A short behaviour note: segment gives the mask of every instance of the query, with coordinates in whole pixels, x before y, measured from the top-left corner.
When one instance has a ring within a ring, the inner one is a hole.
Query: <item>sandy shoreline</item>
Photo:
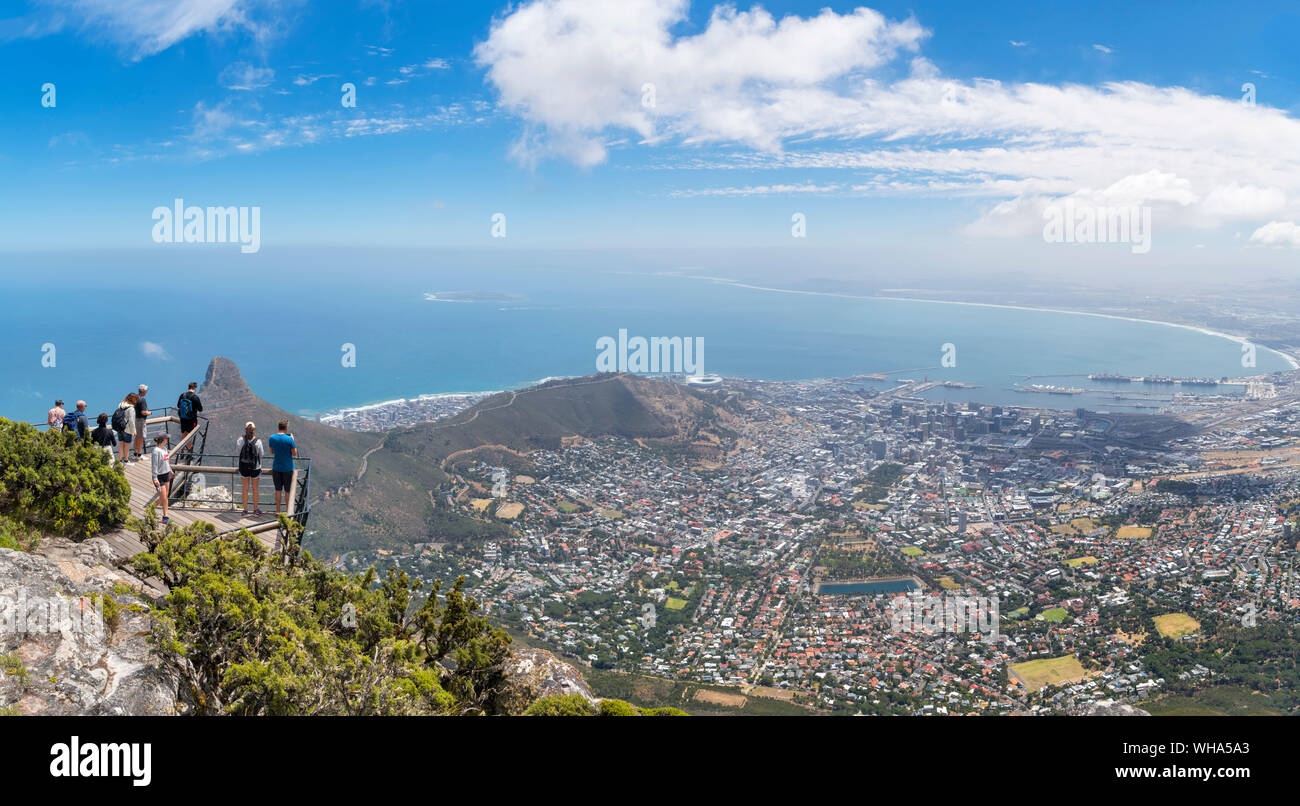
[[[880,300],[915,303],[928,303],[1087,316],[1179,328],[1243,344],[1252,343],[1244,337],[1203,327],[1159,320],[1095,312],[1065,309],[925,298],[851,294],[840,292],[812,291],[755,285],[721,277],[673,274],[687,279],[704,280],[757,291],[861,300]],[[321,422],[337,420],[348,414],[375,410],[406,403],[413,400],[428,400],[465,397],[489,396],[509,390],[488,390],[484,391],[424,394],[413,398],[401,398],[332,410],[321,415]],[[1278,355],[1293,369],[1300,369],[1300,361],[1290,355],[1269,347],[1258,345],[1258,347]],[[537,381],[521,384],[514,388],[521,389],[567,376],[551,376]],[[453,302],[462,300],[436,300]]]
[[[861,300],[882,300],[941,304],[1088,316],[1180,328],[1231,341],[1240,344],[1252,343],[1243,337],[1198,326],[1152,319],[1078,310],[951,300],[871,295],[860,295],[836,292],[809,291],[754,285],[719,277],[697,277],[693,279],[703,279],[753,290],[781,293],[834,297]],[[1290,355],[1269,347],[1256,345],[1261,348],[1277,355],[1289,364],[1292,369],[1300,369],[1300,361]]]

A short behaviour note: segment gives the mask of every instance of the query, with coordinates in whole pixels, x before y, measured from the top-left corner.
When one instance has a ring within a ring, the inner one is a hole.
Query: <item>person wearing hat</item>
[[[147,421],[150,411],[147,405],[146,394],[149,386],[141,383],[138,388],[138,399],[135,405],[136,425],[134,458],[143,458],[146,437]]]
[[[54,407],[50,409],[47,415],[47,424],[51,430],[61,429],[63,424],[63,419],[66,413],[63,407],[64,403],[62,399],[56,399]]]

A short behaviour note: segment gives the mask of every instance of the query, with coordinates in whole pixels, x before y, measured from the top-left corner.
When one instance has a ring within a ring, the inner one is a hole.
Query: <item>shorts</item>
[[[124,431],[114,431],[119,444],[127,444],[129,445],[132,440],[132,435]]]
[[[147,419],[137,417],[136,422],[136,436],[139,438],[143,438],[147,437]]]
[[[258,478],[261,474],[261,468],[253,468],[251,469],[240,466],[239,469],[239,475],[244,478]]]
[[[291,491],[293,471],[284,471],[272,470],[272,474],[275,491],[280,492],[280,491],[287,492]]]
[[[192,421],[180,420],[180,430],[182,435],[186,434],[195,429],[197,425],[197,421]]]
[[[169,484],[172,479],[173,473],[166,473],[156,476],[155,478],[159,485]]]

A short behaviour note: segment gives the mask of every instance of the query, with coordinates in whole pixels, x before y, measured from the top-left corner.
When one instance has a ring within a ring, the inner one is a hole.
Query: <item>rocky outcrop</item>
[[[505,681],[498,689],[493,705],[494,713],[520,716],[535,700],[544,697],[579,694],[595,705],[598,700],[580,671],[575,667],[559,659],[549,651],[532,648],[521,648],[513,651],[506,663]]]
[[[163,715],[183,712],[174,679],[160,667],[146,640],[151,628],[147,603],[138,595],[139,581],[111,567],[112,551],[97,537],[79,544],[54,538],[41,546],[39,555],[0,548],[0,707],[20,715]],[[107,604],[96,606],[95,596],[107,598]]]
[[[1150,716],[1149,712],[1128,704],[1116,703],[1112,701],[1099,701],[1076,706],[1069,711],[1070,715],[1079,716]]]
[[[235,363],[228,358],[217,356],[210,361],[204,380],[199,390],[206,412],[212,410],[253,405],[261,403],[256,397]]]

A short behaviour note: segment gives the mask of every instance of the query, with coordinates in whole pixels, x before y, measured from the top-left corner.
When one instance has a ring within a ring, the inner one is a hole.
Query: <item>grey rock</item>
[[[1112,701],[1101,701],[1077,705],[1070,709],[1069,714],[1076,716],[1150,716],[1149,712],[1128,704],[1116,703]]]
[[[23,673],[5,675],[0,681],[0,706],[24,715],[163,715],[184,712],[185,705],[177,699],[177,680],[159,664],[147,641],[151,626],[146,600],[127,590],[142,590],[141,582],[109,566],[112,551],[102,540],[92,539],[79,544],[55,538],[42,544],[39,555],[0,548],[0,654],[21,661]],[[116,625],[105,625],[95,617],[90,601],[91,594],[105,595],[118,604]]]
[[[559,659],[549,651],[531,648],[521,648],[513,651],[506,663],[505,680],[499,688],[493,704],[494,711],[499,714],[520,715],[536,700],[543,697],[579,694],[593,704],[599,702],[581,672],[576,667]]]

